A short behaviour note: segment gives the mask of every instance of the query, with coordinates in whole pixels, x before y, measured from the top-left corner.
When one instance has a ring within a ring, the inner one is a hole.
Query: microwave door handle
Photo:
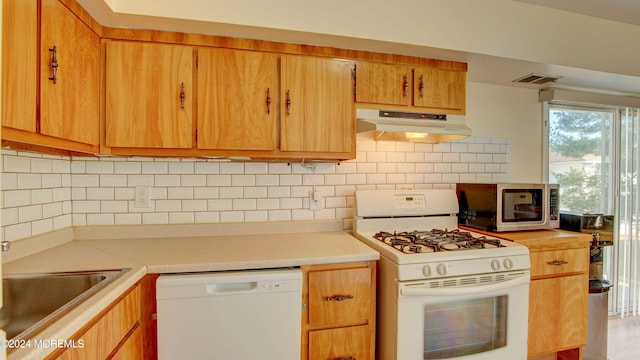
[[[419,286],[404,286],[400,288],[400,296],[446,296],[469,295],[477,294],[481,292],[485,293],[505,290],[518,285],[530,283],[529,273],[527,272],[513,279],[489,285],[473,286],[456,287],[434,288],[430,288]]]

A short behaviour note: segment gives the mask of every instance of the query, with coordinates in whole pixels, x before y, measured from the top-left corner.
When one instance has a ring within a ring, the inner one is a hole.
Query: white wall
[[[511,144],[511,182],[542,182],[543,150],[543,126],[542,105],[538,100],[538,91],[534,89],[513,88],[488,84],[467,82],[467,124],[472,130],[473,136],[508,138]]]

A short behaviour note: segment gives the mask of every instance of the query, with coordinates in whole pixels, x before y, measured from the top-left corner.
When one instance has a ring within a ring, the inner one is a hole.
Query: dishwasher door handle
[[[258,282],[236,282],[234,283],[219,283],[207,285],[206,286],[207,293],[212,295],[219,294],[225,294],[234,293],[247,292],[255,290],[258,286]]]

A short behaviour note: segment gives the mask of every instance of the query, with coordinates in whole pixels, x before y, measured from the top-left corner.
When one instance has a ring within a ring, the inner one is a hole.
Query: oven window
[[[449,302],[445,304],[431,304],[425,305],[424,314],[424,359],[445,359],[480,353],[506,346],[507,322],[507,295],[486,298],[474,299]]]
[[[502,196],[502,222],[517,222],[540,221],[543,219],[543,194],[545,192],[541,189],[504,189]]]

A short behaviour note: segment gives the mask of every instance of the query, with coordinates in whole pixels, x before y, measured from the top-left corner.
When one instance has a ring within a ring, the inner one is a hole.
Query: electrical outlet
[[[323,208],[324,204],[324,200],[321,192],[317,191],[311,191],[309,194],[309,209],[312,210],[319,210]]]
[[[150,186],[145,185],[141,186],[135,186],[134,203],[134,208],[150,208]]]

